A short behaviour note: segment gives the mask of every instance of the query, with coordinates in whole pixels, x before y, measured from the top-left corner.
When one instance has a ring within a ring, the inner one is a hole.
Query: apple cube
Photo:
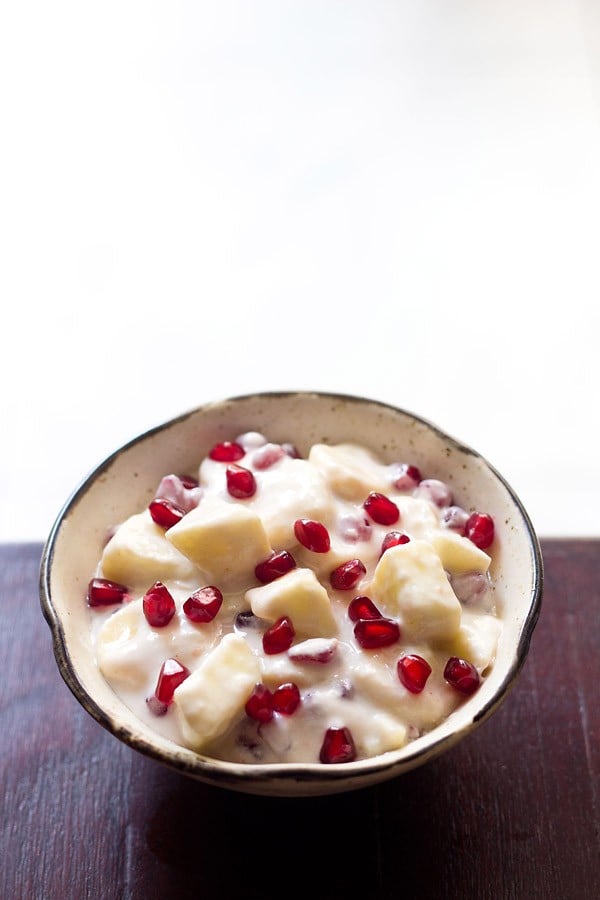
[[[331,446],[324,444],[314,444],[309,453],[309,462],[322,472],[334,493],[344,499],[356,502],[362,502],[373,491],[385,492],[389,490],[389,484],[384,477],[385,469],[377,459],[368,449],[352,444],[340,444]]]
[[[173,701],[176,707],[184,739],[187,745],[196,750],[201,750],[215,740],[223,735],[243,712],[247,700],[256,684],[261,681],[260,662],[243,637],[237,634],[227,634],[221,641],[202,661],[199,666],[174,692]]]
[[[450,585],[438,554],[428,542],[423,540],[412,540],[407,543],[393,547],[386,551],[377,564],[371,586],[370,596],[384,615],[400,619],[404,637],[408,639],[438,641],[451,637],[458,631],[461,618],[461,606]]]
[[[245,596],[256,616],[272,622],[285,615],[290,618],[296,631],[307,636],[319,636],[326,637],[333,636],[337,631],[337,624],[331,608],[330,598],[326,590],[320,583],[312,570],[303,568],[297,568],[267,584],[248,590]]]
[[[168,541],[207,574],[209,578],[222,588],[232,590],[241,588],[254,580],[254,567],[271,554],[271,547],[261,520],[258,515],[243,503],[230,502],[216,496],[205,496],[197,507],[188,513],[165,533]]]
[[[492,560],[487,553],[479,548],[469,539],[449,530],[441,530],[430,535],[429,540],[439,556],[445,570],[453,574],[464,574],[470,572],[486,573]]]
[[[131,588],[135,586],[147,587],[157,580],[165,581],[171,579],[188,580],[197,578],[198,573],[195,566],[166,539],[164,529],[154,523],[149,513],[146,509],[143,513],[133,515],[122,523],[104,549],[101,560],[102,575],[107,578],[124,584]]]

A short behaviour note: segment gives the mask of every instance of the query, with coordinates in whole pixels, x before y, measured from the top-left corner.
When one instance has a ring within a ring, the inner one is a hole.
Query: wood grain
[[[486,724],[443,757],[387,784],[335,797],[277,800],[231,793],[196,783],[134,752],[111,737],[77,704],[58,674],[38,597],[39,544],[0,546],[0,660],[0,767],[3,804],[0,822],[0,897],[4,900],[106,898],[263,898],[288,896],[337,900],[341,898],[476,898],[480,900],[586,900],[600,896],[600,704],[598,699],[600,627],[600,540],[544,540],[545,599],[527,663],[511,695]]]

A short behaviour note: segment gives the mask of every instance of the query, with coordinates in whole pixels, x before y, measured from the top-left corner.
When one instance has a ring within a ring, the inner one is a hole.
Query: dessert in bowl
[[[525,509],[503,477],[479,454],[412,413],[370,399],[313,392],[257,394],[210,403],[162,425],[128,443],[98,467],[67,501],[49,536],[41,563],[41,595],[59,669],[74,695],[97,721],[131,747],[201,781],[244,792],[286,796],[335,793],[381,782],[434,758],[487,718],[506,696],[524,662],[541,604],[542,564],[538,541]]]

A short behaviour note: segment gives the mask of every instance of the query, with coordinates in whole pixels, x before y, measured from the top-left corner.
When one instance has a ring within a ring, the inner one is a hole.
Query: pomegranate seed
[[[331,661],[337,649],[338,643],[335,638],[330,639],[322,638],[312,638],[295,645],[288,650],[288,657],[297,663],[308,663],[325,664]]]
[[[408,535],[402,532],[396,531],[391,531],[384,536],[381,547],[380,558],[389,548],[407,543],[411,540]]]
[[[416,694],[422,692],[429,677],[432,671],[431,667],[427,661],[417,654],[408,654],[401,657],[397,663],[397,674],[402,684],[411,692]]]
[[[469,518],[469,514],[461,507],[454,505],[448,507],[444,512],[442,518],[442,524],[446,527],[454,531],[461,535],[464,535],[466,524]]]
[[[372,533],[370,522],[363,516],[359,517],[353,516],[344,516],[339,523],[338,530],[341,537],[348,542],[369,541]]]
[[[253,454],[251,462],[255,469],[260,470],[264,470],[269,468],[282,459],[286,455],[281,445],[271,443],[267,443],[259,449]]]
[[[128,588],[123,584],[99,577],[90,580],[87,592],[87,603],[92,607],[110,605],[118,603],[122,603],[128,594]]]
[[[254,495],[256,491],[256,481],[253,473],[249,470],[243,467],[235,465],[227,465],[226,474],[227,489],[230,495],[238,499],[246,499]]]
[[[366,573],[366,568],[362,562],[358,559],[351,559],[334,569],[330,574],[330,582],[332,587],[337,590],[351,590]]]
[[[219,588],[213,585],[209,585],[198,589],[183,603],[183,610],[186,616],[192,621],[196,623],[207,623],[212,621],[216,616],[220,609],[223,602],[223,595]]]
[[[165,498],[156,498],[149,504],[149,512],[154,522],[161,527],[167,529],[171,527],[181,520],[185,513],[183,509]]]
[[[319,758],[322,763],[327,764],[344,763],[351,762],[356,759],[356,751],[354,741],[350,730],[346,727],[331,727],[326,730],[320,751]]]
[[[245,631],[251,629],[257,629],[262,626],[263,621],[250,610],[245,610],[239,613],[238,613],[234,621],[234,626],[236,629]]]
[[[392,645],[400,639],[400,629],[398,625],[395,621],[385,618],[377,619],[362,619],[357,622],[354,628],[354,634],[357,641],[363,649],[376,649]]]
[[[371,492],[363,503],[363,507],[368,514],[376,523],[384,525],[393,525],[400,519],[400,513],[396,504],[383,494],[376,492]]]
[[[284,451],[288,456],[292,458],[297,459],[302,458],[298,450],[294,444],[289,442],[285,442],[281,444]]]
[[[419,484],[422,479],[420,470],[416,466],[405,463],[393,465],[392,470],[393,485],[397,490],[406,491],[413,490]]]
[[[177,476],[186,490],[192,490],[196,489],[199,485],[199,481],[195,477],[185,474]]]
[[[168,704],[158,700],[156,696],[152,695],[152,696],[146,698],[146,703],[149,710],[153,715],[159,717],[163,716],[167,713],[168,709]]]
[[[327,528],[321,523],[317,521],[309,519],[297,519],[294,524],[294,533],[296,538],[304,547],[313,552],[320,553],[327,553],[330,549],[330,537]]]
[[[466,523],[465,530],[465,535],[479,548],[483,550],[488,548],[493,543],[495,531],[493,518],[489,514],[475,512],[469,516]]]
[[[274,655],[288,650],[292,644],[295,636],[295,631],[291,620],[286,616],[282,616],[265,631],[262,642],[264,652],[268,655]]]
[[[143,611],[147,621],[153,627],[163,627],[169,624],[176,612],[176,608],[174,600],[168,589],[158,580],[146,593],[143,598]]]
[[[210,459],[220,462],[235,462],[242,458],[245,454],[245,450],[243,446],[236,442],[224,441],[213,446],[209,454]]]
[[[351,621],[356,622],[363,620],[382,619],[382,615],[373,602],[368,596],[356,596],[350,603],[348,607],[348,614]]]
[[[490,586],[487,576],[481,573],[470,572],[460,575],[452,575],[451,584],[455,594],[461,603],[468,605],[474,605],[483,601]]]
[[[446,483],[436,479],[426,479],[421,481],[414,493],[414,497],[428,500],[439,507],[446,507],[452,505],[453,501],[452,491]]]
[[[172,702],[174,692],[177,687],[190,675],[190,671],[175,658],[168,658],[162,665],[159,674],[155,694],[157,700],[161,703],[168,704]]]
[[[251,718],[264,724],[270,721],[273,717],[273,707],[272,703],[273,697],[271,691],[263,684],[257,684],[254,688],[252,693],[245,704],[245,712]]]
[[[461,693],[467,695],[473,694],[480,684],[480,677],[478,672],[474,665],[463,659],[456,657],[450,657],[447,662],[444,671],[444,678],[452,687]]]
[[[269,583],[296,568],[296,563],[292,555],[287,551],[273,552],[267,559],[255,566],[255,576],[263,584]]]
[[[281,685],[274,691],[272,699],[273,710],[284,715],[292,715],[298,707],[300,703],[300,691],[295,683],[289,682]]]

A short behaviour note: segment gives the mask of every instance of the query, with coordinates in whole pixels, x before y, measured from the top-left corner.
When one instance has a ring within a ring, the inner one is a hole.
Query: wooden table
[[[305,898],[309,900],[391,898],[590,900],[600,897],[599,809],[600,717],[600,540],[545,540],[545,599],[527,663],[512,694],[490,720],[441,758],[383,785],[333,797],[277,800],[232,793],[193,782],[144,757],[112,738],[79,706],[59,676],[38,598],[39,544],[0,546],[0,766],[3,801],[0,822],[0,897],[4,900],[104,898]]]

